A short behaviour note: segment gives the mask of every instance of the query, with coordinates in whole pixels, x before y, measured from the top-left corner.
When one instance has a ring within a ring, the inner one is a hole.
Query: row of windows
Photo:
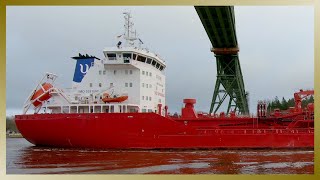
[[[148,84],[142,83],[142,87],[151,88],[152,88],[152,84]]]
[[[144,75],[152,77],[152,72],[144,71],[142,71],[142,75]],[[131,74],[133,74],[133,70],[126,70],[124,71],[126,75]],[[100,69],[99,74],[99,75],[103,75],[101,74],[105,75],[106,74],[106,70],[101,71]],[[162,80],[162,78],[158,75],[156,75],[156,78],[160,80]],[[115,76],[117,74],[117,70],[115,70],[113,72]]]
[[[133,83],[131,82],[129,83],[125,83],[125,87],[133,87]],[[89,86],[92,87],[93,87],[93,83],[89,83]],[[98,86],[101,87],[102,87],[102,83],[98,83]],[[113,83],[110,83],[110,87],[113,87]]]
[[[152,109],[142,109],[142,112],[148,112],[146,111],[150,112],[154,112],[153,111]]]
[[[157,82],[156,84],[161,87],[163,87],[163,85]]]
[[[103,75],[101,74],[105,75],[106,74],[106,70],[101,71],[100,69],[99,71],[99,75]]]
[[[102,87],[102,83],[98,83],[98,86],[101,87]],[[93,83],[89,83],[89,86],[92,87],[93,85]]]
[[[101,71],[103,70],[99,70],[99,75],[103,75],[101,74],[106,75],[106,70]],[[133,74],[133,70],[125,70],[125,74]],[[115,70],[113,72],[115,76],[117,74],[117,70]]]
[[[122,53],[123,59],[125,63],[129,63],[130,59],[139,61],[145,63],[150,64],[161,71],[164,69],[164,66],[155,59],[150,57],[148,57],[138,54],[138,55],[135,53]],[[110,60],[117,60],[117,58],[116,53],[107,53],[105,56]],[[119,54],[119,58],[121,58],[121,54]]]
[[[164,91],[163,87],[161,90],[162,94]],[[158,88],[156,85],[156,90],[157,92]]]
[[[162,80],[161,76],[157,75],[156,74],[156,78],[161,81]]]
[[[147,71],[142,71],[142,75],[150,76],[151,78],[152,74],[152,73]]]
[[[142,100],[146,100],[149,101],[147,100],[151,101],[153,99],[151,97],[147,96],[142,96]]]
[[[133,74],[133,71],[131,70],[125,70],[125,74]]]
[[[129,82],[131,83],[125,83],[125,87],[133,87],[133,83]]]
[[[148,84],[142,83],[142,87],[151,88],[152,88],[152,84]],[[128,83],[126,81],[125,86],[126,87],[133,87],[133,83],[132,82]],[[93,85],[93,83],[89,83],[89,86],[92,87]],[[102,87],[102,83],[99,83],[98,86],[101,87]],[[113,83],[110,83],[110,87],[114,86],[113,85]],[[156,89],[157,91],[157,86]],[[163,88],[162,91],[163,93]]]

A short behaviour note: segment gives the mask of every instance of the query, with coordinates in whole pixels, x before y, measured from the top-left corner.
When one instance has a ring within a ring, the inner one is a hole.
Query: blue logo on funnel
[[[93,64],[94,60],[94,57],[91,57],[87,58],[73,58],[77,60],[77,61],[74,74],[73,81],[76,82],[80,83],[90,68]]]

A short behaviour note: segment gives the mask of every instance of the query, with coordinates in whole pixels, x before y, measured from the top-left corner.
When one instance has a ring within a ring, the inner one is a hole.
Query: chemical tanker
[[[165,100],[165,78],[164,71],[166,67],[166,63],[160,56],[141,47],[142,41],[137,37],[132,29],[133,24],[129,13],[125,13],[125,34],[118,36],[119,41],[115,47],[105,48],[103,52],[105,58],[101,59],[94,56],[80,54],[74,58],[75,66],[72,88],[65,90],[56,87],[55,82],[57,75],[48,72],[31,93],[24,104],[22,115],[15,115],[15,122],[23,137],[35,145],[40,146],[115,149],[172,149],[177,148],[181,149],[200,148],[314,148],[314,104],[308,104],[307,108],[302,108],[301,101],[306,97],[314,94],[313,90],[304,91],[302,90],[294,94],[295,106],[283,112],[278,109],[268,114],[266,103],[262,102],[257,103],[257,117],[237,115],[234,111],[227,115],[223,113],[217,114],[209,114],[196,112],[194,108],[195,99],[184,99],[185,106],[181,109],[181,114],[169,115]],[[33,114],[28,113],[33,109]]]

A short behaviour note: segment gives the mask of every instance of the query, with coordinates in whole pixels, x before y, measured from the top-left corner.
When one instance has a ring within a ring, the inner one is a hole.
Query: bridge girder
[[[247,94],[245,90],[238,53],[238,44],[236,34],[235,24],[234,7],[232,6],[194,6],[211,42],[212,46],[211,51],[215,54],[217,66],[217,77],[210,109],[210,113],[216,113],[223,102],[227,99],[229,99],[228,106],[226,113],[230,113],[230,111],[236,111],[241,114],[249,114],[248,99]]]

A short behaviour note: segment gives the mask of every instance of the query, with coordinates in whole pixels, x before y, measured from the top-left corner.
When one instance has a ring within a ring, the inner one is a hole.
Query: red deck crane
[[[302,110],[302,100],[309,96],[314,95],[314,90],[304,90],[300,89],[300,91],[295,93],[294,92],[295,107],[296,111],[301,112]]]

